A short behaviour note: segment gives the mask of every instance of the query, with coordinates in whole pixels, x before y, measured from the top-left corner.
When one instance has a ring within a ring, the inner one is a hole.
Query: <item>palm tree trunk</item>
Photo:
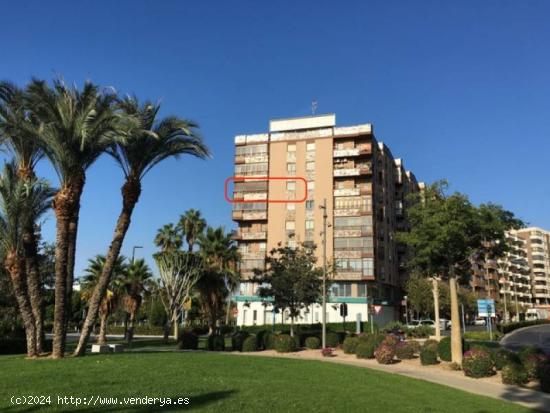
[[[132,310],[130,314],[129,324],[128,328],[127,341],[128,346],[131,346],[133,338],[134,332],[134,325],[137,311]]]
[[[97,340],[97,344],[102,344],[100,345],[106,344],[107,341],[106,336],[107,323],[108,317],[108,313],[103,311],[100,315],[100,327],[98,336]]]
[[[67,294],[66,309],[67,314],[66,317],[67,329],[72,317],[72,301],[74,278],[75,255],[76,251],[76,247],[78,224],[78,218],[80,209],[80,205],[77,205],[73,218],[69,225],[69,241],[67,255],[67,279],[66,283],[67,287],[66,294]]]
[[[22,238],[23,242],[25,257],[25,267],[27,275],[27,283],[31,307],[35,322],[36,342],[36,349],[39,354],[44,352],[44,310],[39,268],[37,258],[38,252],[37,240],[34,231],[33,224],[26,228]]]
[[[56,195],[53,202],[53,207],[56,217],[55,279],[55,300],[53,334],[53,345],[52,358],[60,358],[64,357],[66,341],[67,313],[67,284],[68,256],[70,240],[70,225],[74,220],[74,212],[78,205],[84,183],[84,175],[80,174],[75,176],[71,182],[67,182]]]
[[[27,292],[24,277],[24,260],[16,253],[10,250],[7,254],[4,265],[11,278],[15,297],[17,301],[25,330],[26,337],[27,353],[27,357],[37,357],[36,340],[36,333],[35,322],[29,298]]]
[[[141,184],[139,179],[128,178],[121,189],[123,201],[123,206],[116,225],[112,241],[100,276],[89,303],[88,311],[81,333],[77,347],[74,353],[75,356],[83,356],[91,333],[96,320],[100,304],[107,291],[108,284],[109,284],[114,266],[119,256],[123,242],[131,221],[131,215],[141,193]]]
[[[432,279],[434,306],[435,329],[435,334],[436,340],[440,341],[441,339],[440,313],[439,312],[439,289],[438,280],[434,277]]]
[[[451,302],[451,348],[452,362],[462,365],[462,341],[461,337],[459,311],[457,291],[457,281],[454,267],[451,267],[449,275],[450,300]]]

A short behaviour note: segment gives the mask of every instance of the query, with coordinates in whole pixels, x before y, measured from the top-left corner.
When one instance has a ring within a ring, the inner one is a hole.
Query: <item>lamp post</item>
[[[135,251],[136,249],[140,249],[144,247],[143,246],[139,246],[135,245],[137,246],[133,246],[132,251],[132,257],[131,261],[132,265],[134,263],[135,255]]]
[[[327,212],[326,199],[324,199],[323,203],[320,207],[323,211],[323,229],[322,233],[323,239],[323,271],[322,294],[322,349],[326,348],[326,284],[327,272],[326,257],[327,235],[326,236],[327,228],[327,219],[328,217]]]

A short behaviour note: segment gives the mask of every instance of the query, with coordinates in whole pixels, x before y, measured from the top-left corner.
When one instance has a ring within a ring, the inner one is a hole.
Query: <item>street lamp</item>
[[[135,255],[135,251],[136,249],[140,249],[144,247],[142,246],[133,246],[132,251],[132,257],[131,261],[132,265],[134,263]]]
[[[322,349],[326,348],[326,287],[327,267],[326,263],[327,259],[326,257],[327,239],[326,233],[327,231],[327,220],[328,216],[327,214],[326,197],[320,207],[323,211],[323,229],[322,233],[323,239],[323,271],[322,294]]]

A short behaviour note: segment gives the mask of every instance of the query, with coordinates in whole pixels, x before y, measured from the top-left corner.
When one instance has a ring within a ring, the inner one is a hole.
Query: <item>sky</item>
[[[154,236],[161,225],[175,221],[188,208],[200,209],[210,225],[234,229],[229,206],[223,195],[224,178],[233,175],[234,135],[267,132],[269,119],[309,115],[312,101],[318,101],[317,113],[335,113],[338,126],[372,123],[377,139],[384,142],[420,180],[428,182],[444,178],[451,182],[451,189],[466,193],[474,203],[497,202],[530,224],[550,229],[550,165],[550,55],[548,51],[550,2],[542,0],[518,1],[283,1],[269,2],[247,1],[33,1],[3,2],[2,7],[0,77],[24,86],[33,76],[50,80],[61,75],[66,81],[80,85],[86,80],[162,103],[161,115],[176,115],[195,120],[214,157],[207,161],[187,157],[158,164],[144,179],[143,192],[123,247],[123,253],[131,257],[133,245],[144,246],[135,255],[146,258],[153,268]],[[81,275],[89,257],[106,253],[121,206],[122,173],[110,158],[102,157],[88,171],[81,211],[77,250],[76,275]],[[45,240],[55,240],[55,220],[50,213],[42,226]],[[38,173],[57,186],[59,182],[46,160],[39,165]]]

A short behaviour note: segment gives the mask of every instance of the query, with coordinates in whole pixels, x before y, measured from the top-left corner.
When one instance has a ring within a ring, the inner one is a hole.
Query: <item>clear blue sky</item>
[[[134,92],[142,98],[161,99],[164,114],[176,114],[197,120],[215,158],[207,162],[187,158],[162,164],[145,178],[144,190],[123,249],[130,256],[132,244],[146,247],[137,254],[149,258],[154,251],[153,239],[157,229],[191,207],[200,209],[211,224],[231,228],[230,207],[223,198],[223,180],[232,174],[233,138],[236,134],[266,131],[269,118],[309,115],[311,100],[318,100],[318,113],[336,112],[338,125],[372,122],[377,136],[422,180],[449,179],[452,189],[467,193],[475,203],[490,201],[500,203],[531,224],[550,228],[550,166],[550,56],[548,46],[550,38],[550,1],[363,1],[351,2],[299,1],[277,2],[239,1],[200,2],[182,1],[24,1],[2,3],[0,77],[24,84],[33,76],[49,79],[62,74],[67,81],[81,83],[86,79],[116,87],[121,93]],[[92,255],[106,252],[120,207],[119,189],[123,176],[110,159],[101,159],[89,171],[83,202],[78,242],[77,276]],[[53,239],[54,219],[50,217],[44,227],[45,238]],[[45,161],[39,172],[57,182]]]

